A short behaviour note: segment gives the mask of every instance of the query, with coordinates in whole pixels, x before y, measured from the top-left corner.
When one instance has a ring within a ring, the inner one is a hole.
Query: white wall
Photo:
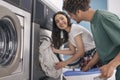
[[[108,9],[109,11],[114,13],[118,15],[120,18],[120,0],[108,0]]]
[[[63,4],[63,0],[41,0],[44,2],[54,9],[58,11],[61,11],[62,9]]]
[[[48,0],[59,9],[62,10],[63,2],[63,0]]]

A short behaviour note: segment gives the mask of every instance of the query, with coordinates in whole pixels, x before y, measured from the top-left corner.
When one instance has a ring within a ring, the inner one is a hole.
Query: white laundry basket
[[[75,71],[74,71],[70,69],[65,70],[65,73],[64,71],[63,75],[66,80],[95,80],[93,79],[101,74],[101,73],[99,69],[97,68],[95,68],[90,70],[86,72],[79,71],[81,70],[79,69],[75,69]],[[115,74],[110,78],[106,80],[115,80]]]

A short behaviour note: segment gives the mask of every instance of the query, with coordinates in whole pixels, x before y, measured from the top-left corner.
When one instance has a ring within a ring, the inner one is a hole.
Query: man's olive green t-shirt
[[[105,64],[109,62],[111,60],[117,55],[120,50],[120,20],[118,16],[112,13],[102,10],[96,10],[96,11],[91,22],[91,30],[93,34],[93,37],[95,41],[97,52],[98,50],[99,57],[103,64]]]

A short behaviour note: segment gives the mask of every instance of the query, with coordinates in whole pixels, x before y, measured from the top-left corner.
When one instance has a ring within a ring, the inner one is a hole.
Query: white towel
[[[55,78],[59,78],[62,73],[62,69],[56,70],[54,66],[55,66],[55,63],[59,62],[58,58],[57,57],[53,52],[51,46],[51,42],[49,41],[44,40],[40,46],[39,49],[39,54],[40,52],[39,57],[39,59],[41,66],[43,70],[47,76]]]

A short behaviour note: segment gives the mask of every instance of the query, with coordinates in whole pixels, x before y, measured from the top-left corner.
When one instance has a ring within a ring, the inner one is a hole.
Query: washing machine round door
[[[9,75],[16,70],[19,64],[20,59],[21,39],[21,29],[20,22],[16,15],[10,10],[2,6],[0,6],[0,77],[6,76]]]

